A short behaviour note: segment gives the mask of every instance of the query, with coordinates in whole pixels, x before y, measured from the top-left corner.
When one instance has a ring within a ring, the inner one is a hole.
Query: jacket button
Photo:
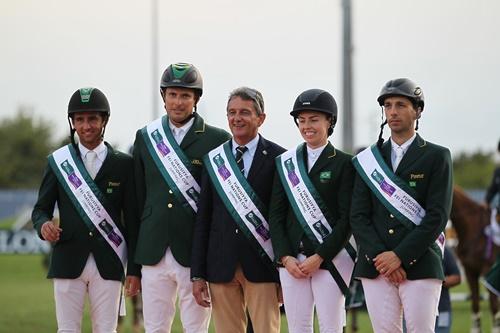
[[[394,235],[394,230],[393,229],[389,229],[388,232],[388,233],[392,235],[393,233]]]
[[[173,207],[172,203],[170,203],[166,206],[169,208],[172,208]]]
[[[237,227],[235,230],[236,235],[237,233],[238,235],[239,230]]]
[[[89,236],[92,237],[93,235],[93,233],[91,232],[89,232]]]
[[[169,194],[173,194],[173,191],[171,190],[169,190]]]
[[[392,214],[388,215],[391,217],[389,218],[394,218],[394,215]]]

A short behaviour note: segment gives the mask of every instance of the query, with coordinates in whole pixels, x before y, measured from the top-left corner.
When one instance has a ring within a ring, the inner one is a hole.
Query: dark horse
[[[477,203],[467,196],[462,189],[455,187],[453,191],[453,202],[450,217],[458,238],[457,254],[464,268],[471,294],[473,321],[471,331],[475,333],[481,332],[480,315],[480,311],[479,278],[485,274],[491,267],[495,260],[498,248],[485,234],[484,229],[490,222],[490,210]],[[498,312],[498,300],[497,296],[490,292],[489,298],[492,317],[493,319]],[[495,327],[495,332],[500,331],[500,327]]]

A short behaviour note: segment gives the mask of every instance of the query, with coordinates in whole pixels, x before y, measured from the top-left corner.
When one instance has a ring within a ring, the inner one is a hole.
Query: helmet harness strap
[[[70,114],[68,117],[68,122],[70,130],[70,141],[72,145],[77,153],[78,156],[80,156],[80,152],[77,144],[75,140],[74,135],[76,131],[72,123],[72,117]],[[106,115],[104,115],[104,123],[101,135],[101,139],[104,139],[104,136],[106,127],[109,117]]]
[[[380,150],[384,141],[383,136],[383,131],[384,127],[387,123],[387,119],[384,119],[384,115],[383,106],[381,108],[381,117],[382,123],[380,126],[380,130],[378,139],[377,144],[377,146]]]

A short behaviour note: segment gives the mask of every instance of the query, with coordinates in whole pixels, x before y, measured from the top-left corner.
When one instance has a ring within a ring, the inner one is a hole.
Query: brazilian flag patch
[[[323,182],[329,182],[327,181],[331,180],[331,171],[324,171],[320,173],[320,181]]]

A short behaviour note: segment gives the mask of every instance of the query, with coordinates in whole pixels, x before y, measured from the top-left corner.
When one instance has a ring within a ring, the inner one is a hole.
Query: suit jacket
[[[210,282],[219,283],[229,282],[233,278],[238,264],[240,264],[245,277],[251,282],[278,282],[278,275],[276,270],[267,266],[234,221],[212,184],[205,167],[203,171],[200,203],[195,225],[192,258],[191,277],[200,277]],[[274,175],[276,170],[274,158],[285,151],[281,146],[260,137],[247,179],[253,189],[264,205],[268,208],[271,196]]]
[[[450,153],[448,149],[425,141],[418,134],[404,156],[396,170],[395,174],[415,190],[418,203],[426,210],[426,214],[419,226],[413,226],[410,230],[402,224],[384,207],[367,186],[358,174],[356,175],[351,212],[351,224],[354,236],[359,247],[358,258],[354,273],[355,277],[375,278],[378,274],[372,260],[380,253],[386,251],[394,251],[401,261],[409,280],[429,278],[444,279],[441,256],[441,252],[434,242],[438,236],[444,229],[448,219],[451,208],[452,192],[452,166]],[[388,141],[382,145],[381,153],[387,165],[391,167],[391,143]]]
[[[58,206],[61,232],[60,238],[54,245],[48,274],[48,278],[64,278],[73,279],[80,276],[90,252],[94,257],[100,274],[104,279],[113,280],[122,280],[122,264],[109,245],[103,243],[99,231],[89,229],[78,213],[70,199],[56,177],[50,166],[47,166],[41,184],[38,198],[32,213],[32,221],[41,239],[41,228],[44,223],[53,218],[53,213],[56,202]],[[138,219],[133,172],[133,162],[130,156],[115,150],[106,142],[108,153],[94,181],[100,190],[116,211],[118,216],[123,215],[122,221],[114,221],[126,239],[129,258],[133,258],[138,226]],[[140,276],[140,267],[129,260],[127,275]]]
[[[193,227],[195,219],[194,215],[186,211],[177,199],[159,171],[146,146],[142,135],[139,129],[136,134],[133,153],[137,192],[141,220],[135,260],[138,264],[147,265],[156,265],[165,254],[169,246],[174,257],[178,263],[185,267],[189,267],[190,263]],[[191,162],[195,179],[200,183],[203,156],[213,149],[229,139],[230,135],[224,130],[207,125],[201,116],[196,113],[193,124],[181,142],[180,147]]]
[[[323,258],[325,262],[330,261],[339,253],[346,244],[350,236],[349,216],[354,175],[354,170],[351,160],[352,156],[334,148],[329,142],[311,169],[308,176],[331,214],[332,220],[328,221],[334,231],[316,248],[305,234],[303,228],[298,221],[291,207],[282,184],[278,175],[275,176],[270,211],[270,229],[272,242],[276,260],[288,255],[296,257],[299,252],[299,248],[301,241],[304,247],[303,251],[308,257],[316,253]],[[307,149],[304,149],[303,159],[307,162]]]

